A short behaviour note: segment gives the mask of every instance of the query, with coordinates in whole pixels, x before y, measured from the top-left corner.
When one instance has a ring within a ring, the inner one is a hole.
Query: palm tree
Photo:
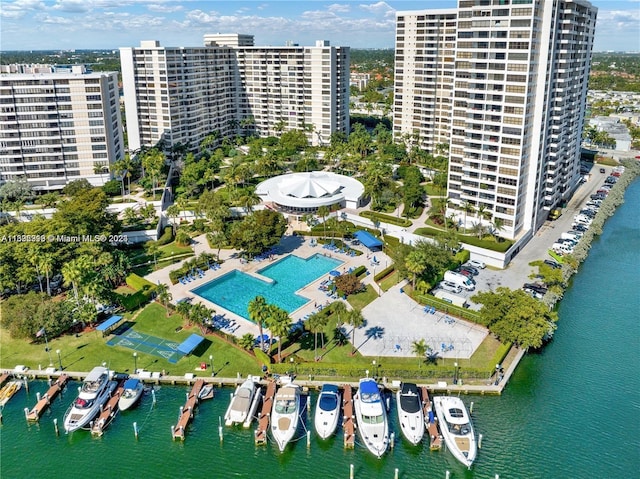
[[[153,256],[155,268],[157,269],[157,254],[159,251],[159,246],[157,242],[158,241],[148,241],[146,245],[146,251],[148,255]]]
[[[339,325],[343,323],[345,317],[348,312],[348,310],[345,302],[341,301],[336,301],[332,303],[332,314],[336,316],[337,318],[336,324]]]
[[[317,336],[318,332],[322,331],[323,325],[323,320],[317,312],[313,312],[308,318],[305,323],[305,327],[314,334],[314,358],[317,362],[318,357],[317,354]]]
[[[472,213],[475,209],[472,204],[468,201],[464,200],[461,205],[461,209],[464,211],[464,231],[466,234],[467,230],[467,225],[466,221],[467,217],[467,213]]]
[[[178,304],[176,308],[177,311],[183,318],[187,323],[188,324],[190,324],[190,318],[192,305],[189,303],[185,301],[185,302],[178,303]]]
[[[421,367],[422,361],[425,357],[428,346],[426,343],[425,339],[421,339],[413,342],[412,345],[412,353],[416,355],[419,359],[419,368]]]
[[[281,347],[284,339],[286,339],[290,330],[291,320],[287,312],[283,309],[272,304],[269,308],[268,325],[272,335],[272,337],[278,337],[278,357],[281,363]]]
[[[248,307],[249,317],[252,321],[256,323],[259,329],[259,333],[260,347],[262,351],[264,346],[263,341],[263,326],[268,316],[268,305],[264,297],[260,296],[256,296],[253,300],[250,301]]]
[[[46,274],[47,293],[50,297],[51,294],[50,283],[50,275],[52,271],[54,262],[54,256],[50,253],[43,253],[40,257],[39,265],[40,269]]]
[[[180,215],[180,208],[175,204],[173,204],[167,208],[166,212],[170,219],[172,219],[172,226],[173,234],[175,235],[177,227],[176,222],[177,219]]]
[[[325,219],[329,214],[330,213],[329,208],[325,205],[319,207],[317,211],[317,215],[321,217],[323,221],[324,233],[324,237],[326,237],[326,224]]]
[[[253,192],[247,192],[241,197],[240,197],[239,201],[244,210],[246,214],[250,214],[253,210],[254,206],[259,204],[263,200],[256,194],[254,190]]]
[[[412,250],[407,256],[405,260],[405,266],[407,270],[413,274],[412,284],[415,290],[416,281],[417,277],[421,275],[425,271],[428,261],[424,253],[420,250]]]
[[[254,335],[250,333],[246,333],[241,337],[239,338],[238,342],[239,346],[246,350],[250,350],[253,349],[253,344],[254,346],[255,340]]]
[[[492,232],[497,242],[499,237],[499,232],[504,229],[504,221],[503,219],[498,217],[494,217],[493,220],[492,225],[493,227]]]
[[[158,300],[163,304],[166,310],[166,316],[169,317],[170,313],[170,309],[168,304],[173,298],[171,293],[167,285],[163,283],[161,283],[156,286],[156,292]]]
[[[61,271],[64,279],[64,285],[67,286],[72,285],[76,302],[79,302],[79,294],[78,292],[79,286],[84,275],[88,268],[86,263],[85,257],[80,257],[63,264]]]
[[[188,202],[186,198],[182,197],[181,197],[177,199],[175,204],[183,215],[183,218],[186,222],[186,211],[188,207]]]
[[[365,320],[360,310],[353,309],[347,313],[346,318],[346,323],[353,327],[352,332],[352,355],[354,355],[356,350],[355,345],[355,329],[360,327],[364,324]]]

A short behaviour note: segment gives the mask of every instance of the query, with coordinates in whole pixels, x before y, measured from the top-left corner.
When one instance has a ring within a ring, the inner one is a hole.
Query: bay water
[[[392,427],[397,436],[395,448],[378,461],[358,443],[353,451],[343,449],[341,432],[329,441],[320,441],[312,431],[309,448],[301,428],[300,438],[281,455],[273,444],[254,446],[253,430],[223,428],[223,441],[218,436],[219,419],[225,413],[231,389],[217,389],[215,399],[200,404],[183,443],[172,441],[171,432],[188,389],[181,386],[156,386],[156,405],[147,393],[136,409],[119,414],[101,438],[94,438],[83,430],[65,436],[62,426],[63,415],[76,394],[79,383],[70,383],[61,398],[57,398],[38,424],[27,425],[22,409],[34,405],[37,392],[45,393],[47,386],[43,381],[31,381],[28,393],[24,388],[5,406],[0,433],[0,475],[2,479],[46,477],[53,478],[261,478],[348,478],[350,465],[354,465],[355,478],[393,478],[397,468],[399,478],[445,478],[447,470],[452,478],[549,478],[640,478],[640,320],[640,180],[628,187],[624,203],[606,224],[602,236],[594,241],[589,257],[576,275],[559,308],[560,319],[554,340],[541,352],[526,355],[501,397],[462,396],[468,407],[473,400],[473,415],[476,432],[483,434],[482,447],[471,471],[457,462],[446,450],[431,453],[425,444],[414,448],[401,439],[394,404],[391,411]],[[54,434],[53,418],[57,418],[61,435]],[[134,435],[133,421],[140,431],[137,440]],[[305,425],[312,424],[311,415],[305,417]],[[316,392],[309,397],[315,407]]]

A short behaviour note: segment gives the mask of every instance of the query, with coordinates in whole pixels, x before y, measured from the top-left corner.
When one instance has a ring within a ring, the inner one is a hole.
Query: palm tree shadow
[[[370,328],[365,331],[365,339],[358,347],[358,349],[364,345],[364,344],[370,340],[375,340],[382,339],[385,333],[385,329],[380,326],[375,326]]]

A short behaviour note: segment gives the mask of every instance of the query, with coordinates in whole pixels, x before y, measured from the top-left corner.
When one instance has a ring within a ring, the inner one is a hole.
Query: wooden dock
[[[352,449],[355,445],[355,418],[352,387],[346,383],[343,387],[343,393],[342,397],[343,403],[342,405],[343,411],[344,448]]]
[[[255,434],[255,441],[256,445],[266,444],[267,440],[267,433],[269,426],[272,406],[276,391],[276,386],[275,382],[271,381],[267,384],[267,388],[263,398],[263,402],[261,410],[258,417],[258,425]]]
[[[442,436],[439,429],[437,417],[434,422],[429,422],[429,412],[432,412],[432,403],[427,388],[423,386],[420,388],[421,392],[425,424],[430,438],[430,450],[440,450],[442,445]]]
[[[91,428],[91,434],[95,436],[101,436],[110,423],[118,412],[118,403],[121,396],[124,392],[124,379],[118,383],[117,388],[105,406],[101,408],[101,412],[97,419],[95,419]]]
[[[11,376],[9,373],[5,373],[0,376],[0,387],[2,387],[5,383]]]
[[[27,421],[38,421],[41,416],[46,409],[55,398],[62,390],[65,386],[69,378],[66,374],[62,374],[50,387],[44,395],[26,415]]]
[[[205,383],[204,379],[198,379],[194,384],[192,389],[188,396],[177,424],[173,430],[173,439],[179,439],[184,441],[185,437],[186,428],[193,416],[195,407],[198,403],[198,396]]]

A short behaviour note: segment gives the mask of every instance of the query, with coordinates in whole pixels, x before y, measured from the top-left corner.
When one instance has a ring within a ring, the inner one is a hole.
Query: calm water
[[[398,440],[396,448],[381,460],[376,460],[360,446],[345,452],[340,436],[323,444],[312,435],[310,450],[302,438],[281,455],[273,445],[254,447],[252,430],[224,429],[224,443],[218,439],[218,420],[227,407],[229,390],[218,391],[215,399],[201,405],[183,443],[171,441],[170,428],[177,420],[179,406],[184,402],[186,387],[159,387],[155,409],[148,394],[138,408],[119,415],[103,437],[96,440],[84,431],[68,436],[55,436],[52,419],[61,418],[75,395],[75,383],[68,388],[62,400],[57,400],[40,424],[28,426],[21,410],[35,402],[35,392],[47,389],[43,382],[32,382],[29,395],[23,390],[7,404],[1,429],[1,478],[53,477],[76,478],[134,478],[139,477],[170,478],[232,477],[245,478],[349,478],[349,464],[355,464],[355,478],[392,478],[397,467],[402,478],[444,478],[447,469],[453,478],[531,478],[639,478],[640,444],[638,429],[640,414],[640,344],[638,278],[640,266],[640,180],[630,186],[625,203],[608,223],[561,305],[559,327],[554,340],[541,354],[526,356],[502,397],[466,396],[467,405],[473,400],[476,431],[483,434],[483,443],[473,470],[467,471],[445,451],[431,453],[425,446],[414,448]],[[134,438],[132,423],[136,420],[140,429],[139,440]],[[399,432],[392,409],[393,429]]]
[[[259,274],[274,281],[267,282],[237,270],[232,271],[191,291],[249,320],[248,306],[249,302],[259,295],[263,296],[269,304],[275,304],[291,313],[306,303],[310,300],[294,293],[296,291],[341,265],[341,261],[316,254],[307,259],[303,259],[294,255],[289,255],[279,261],[259,270]]]

